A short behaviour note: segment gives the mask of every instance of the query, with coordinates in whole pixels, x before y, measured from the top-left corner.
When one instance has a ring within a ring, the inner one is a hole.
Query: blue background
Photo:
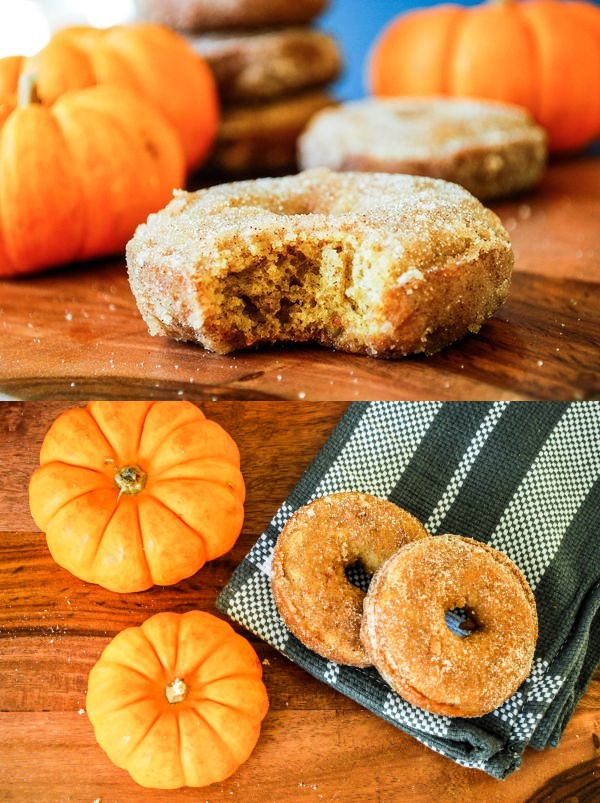
[[[342,48],[346,66],[345,74],[336,86],[336,95],[343,99],[351,99],[365,95],[365,86],[363,78],[365,60],[372,44],[384,25],[397,15],[413,8],[442,4],[426,0],[414,2],[397,0],[330,0],[330,9],[320,18],[319,26],[336,36]],[[455,0],[456,4],[467,6],[478,5],[477,0],[463,0],[459,3]],[[600,0],[595,0],[595,5],[600,5]]]
[[[365,86],[363,78],[365,60],[373,42],[386,23],[399,14],[414,8],[438,4],[431,2],[404,2],[396,0],[330,0],[330,9],[319,19],[319,26],[335,36],[342,48],[346,67],[344,76],[336,85],[336,95],[342,99],[351,99],[365,95]],[[476,5],[478,0],[464,0],[460,5]]]

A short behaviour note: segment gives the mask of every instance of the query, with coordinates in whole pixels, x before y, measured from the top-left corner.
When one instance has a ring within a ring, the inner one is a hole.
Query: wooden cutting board
[[[62,398],[317,399],[586,399],[600,396],[600,158],[589,157],[553,164],[537,192],[494,206],[512,236],[516,254],[516,268],[509,300],[477,336],[470,336],[432,358],[419,357],[388,361],[343,354],[316,347],[278,347],[224,357],[213,355],[196,346],[149,336],[129,290],[124,260],[76,266],[20,281],[0,282],[0,395],[26,399]]]
[[[324,442],[346,407],[344,403],[208,403],[201,408],[230,432],[239,444],[247,490],[246,518],[242,534],[231,553],[206,565],[198,574],[171,588],[158,587],[139,594],[116,594],[77,579],[52,562],[42,533],[36,530],[28,510],[27,488],[44,434],[57,414],[70,405],[62,403],[0,405],[0,712],[0,801],[19,803],[151,803],[155,801],[241,801],[245,803],[297,803],[301,801],[352,803],[429,803],[433,800],[462,803],[600,801],[600,671],[586,692],[556,749],[526,751],[522,767],[503,782],[460,766],[430,750],[317,680],[236,625],[238,631],[250,638],[262,662],[270,706],[258,745],[249,760],[228,780],[198,791],[189,789],[166,792],[144,790],[112,764],[97,744],[84,708],[88,673],[109,640],[126,626],[137,626],[157,611],[205,610],[220,616],[213,605],[218,594]]]

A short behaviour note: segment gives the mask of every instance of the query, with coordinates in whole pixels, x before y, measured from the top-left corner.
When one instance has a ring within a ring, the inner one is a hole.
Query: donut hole
[[[344,568],[345,575],[348,582],[366,593],[367,592],[372,578],[372,574],[368,572],[361,560],[360,559],[351,563]]]
[[[462,607],[464,608],[456,608],[446,611],[445,616],[446,625],[453,634],[463,638],[467,637],[481,628],[474,611],[470,608]]]

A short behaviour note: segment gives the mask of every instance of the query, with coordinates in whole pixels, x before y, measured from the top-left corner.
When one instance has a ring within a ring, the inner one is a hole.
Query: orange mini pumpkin
[[[268,709],[267,693],[262,680],[262,667],[251,645],[226,623],[207,613],[192,611],[182,614],[160,613],[150,618],[140,627],[128,628],[117,635],[108,645],[89,675],[86,708],[99,744],[117,766],[128,771],[136,782],[145,787],[171,789],[183,786],[204,786],[227,778],[251,755],[259,736],[261,723]]]
[[[176,133],[155,108],[127,89],[106,85],[64,94],[53,106],[47,107],[37,102],[35,82],[31,75],[22,76],[18,104],[8,98],[0,107],[0,277],[24,274],[78,260],[84,260],[121,251],[139,224],[169,201],[174,187],[181,187],[185,179],[184,156]]]
[[[205,562],[221,556],[233,546],[242,528],[245,487],[239,467],[239,452],[234,441],[219,424],[206,419],[201,410],[189,402],[96,402],[62,413],[52,425],[41,446],[40,465],[30,480],[30,508],[36,524],[45,532],[50,552],[57,563],[78,577],[117,592],[141,591],[154,585],[171,585],[197,572]]]
[[[178,132],[189,169],[198,166],[207,154],[216,133],[219,111],[215,82],[209,67],[181,36],[159,25],[141,23],[104,29],[83,26],[66,28],[55,33],[47,46],[31,58],[8,57],[0,60],[0,96],[16,92],[19,75],[24,72],[37,74],[39,99],[46,105],[51,105],[67,92],[106,83],[117,84],[133,91],[156,107]]]
[[[553,0],[531,0],[521,3],[514,0],[501,0],[469,8],[453,5],[444,5],[412,11],[397,18],[384,29],[374,46],[369,67],[369,84],[373,93],[380,96],[413,95],[451,95],[480,97],[524,106],[548,132],[550,149],[555,152],[572,150],[586,145],[600,134],[600,8],[590,3]]]

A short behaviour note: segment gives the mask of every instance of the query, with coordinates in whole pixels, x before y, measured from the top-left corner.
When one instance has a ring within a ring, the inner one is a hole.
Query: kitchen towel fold
[[[501,779],[519,767],[526,745],[540,749],[557,743],[600,658],[600,403],[373,402],[352,404],[331,436],[224,589],[217,602],[219,609],[265,640],[307,671],[435,750],[465,766],[478,768]],[[340,491],[362,491],[393,501],[419,518],[433,535],[447,532],[470,536],[503,551],[522,569],[536,596],[540,630],[532,673],[517,692],[498,709],[479,719],[448,718],[415,708],[390,689],[374,668],[360,669],[334,664],[306,648],[289,632],[278,613],[270,588],[271,561],[274,545],[287,519],[296,509],[320,496]]]

